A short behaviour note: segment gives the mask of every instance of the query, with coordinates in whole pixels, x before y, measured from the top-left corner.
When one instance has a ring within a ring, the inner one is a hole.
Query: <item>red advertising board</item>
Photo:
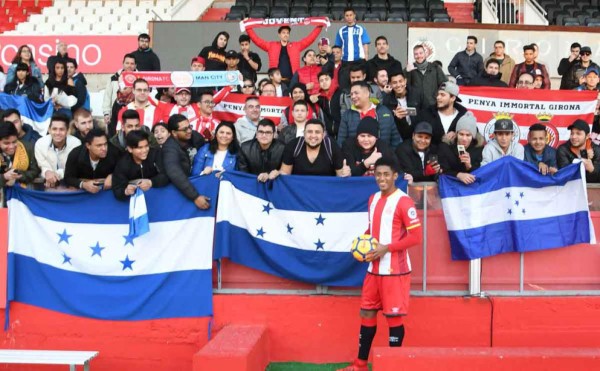
[[[119,36],[97,35],[95,36],[0,36],[0,63],[6,71],[20,46],[26,44],[31,48],[36,63],[41,69],[43,73],[47,73],[46,64],[48,57],[56,54],[56,46],[59,40],[68,43],[68,55],[77,60],[81,73],[113,73],[121,69],[123,57],[126,53],[136,50],[137,46],[137,35]]]

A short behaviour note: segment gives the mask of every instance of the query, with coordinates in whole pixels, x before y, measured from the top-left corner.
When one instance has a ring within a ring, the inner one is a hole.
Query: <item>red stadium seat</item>
[[[20,4],[21,4],[21,8],[32,8],[36,7],[36,5],[35,0],[22,0]]]
[[[15,14],[11,16],[11,18],[10,22],[15,25],[22,22],[26,21],[28,19],[28,15],[26,14]]]
[[[53,1],[51,0],[38,0],[37,2],[37,6],[41,8],[46,7],[52,6],[53,5]]]

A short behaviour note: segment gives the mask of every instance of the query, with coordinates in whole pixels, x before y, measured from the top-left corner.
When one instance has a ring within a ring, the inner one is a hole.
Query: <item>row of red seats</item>
[[[24,8],[32,8],[36,7],[41,8],[45,7],[52,6],[53,2],[52,0],[0,0],[1,5],[2,3],[2,8],[8,8],[6,7],[15,8],[19,7]]]
[[[6,31],[13,30],[15,29],[17,24],[23,22],[27,21],[29,14],[40,14],[43,8],[46,7],[52,6],[53,2],[52,0],[0,0],[2,7],[0,7],[0,34]]]

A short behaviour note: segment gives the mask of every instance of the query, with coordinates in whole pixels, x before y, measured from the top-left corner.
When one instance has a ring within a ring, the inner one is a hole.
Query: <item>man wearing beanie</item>
[[[494,125],[494,138],[484,146],[481,165],[485,165],[504,156],[512,156],[521,160],[524,160],[524,147],[518,142],[518,138],[514,138],[514,122],[509,119],[498,119]]]
[[[600,183],[600,148],[590,140],[590,126],[584,121],[578,118],[568,128],[570,131],[570,136],[568,141],[559,146],[557,153],[557,163],[559,169],[565,167],[574,162],[579,161],[583,162],[586,172],[586,178],[587,182]]]
[[[456,127],[456,141],[448,146],[440,146],[440,161],[444,174],[454,176],[466,184],[472,184],[475,180],[475,176],[471,175],[471,172],[480,167],[482,159],[482,153],[483,147],[478,142],[484,138],[478,139],[478,133],[476,120],[472,112],[468,112],[458,120]]]
[[[374,176],[375,163],[379,158],[384,157],[397,162],[396,156],[386,143],[379,140],[378,122],[374,118],[368,117],[364,117],[360,122],[357,129],[357,134],[354,138],[349,138],[342,144],[342,150],[349,166],[350,166],[352,176]]]
[[[525,161],[531,163],[538,169],[541,174],[546,175],[548,174],[553,175],[558,171],[556,160],[556,150],[547,144],[547,135],[546,126],[540,123],[537,123],[530,126],[528,136],[528,143],[525,147]]]

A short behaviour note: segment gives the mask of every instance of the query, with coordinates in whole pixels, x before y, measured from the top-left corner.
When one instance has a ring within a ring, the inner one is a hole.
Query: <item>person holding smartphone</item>
[[[465,184],[472,184],[476,180],[475,176],[471,174],[475,169],[479,168],[482,160],[483,143],[479,143],[476,119],[471,112],[468,112],[458,120],[456,127],[456,140],[448,146],[441,146],[440,161],[444,174],[456,177]]]
[[[403,142],[397,149],[396,152],[402,171],[412,175],[414,182],[436,181],[438,176],[443,172],[439,160],[440,147],[447,146],[443,143],[437,144],[432,143],[433,130],[431,124],[423,121],[416,125],[411,140]]]

